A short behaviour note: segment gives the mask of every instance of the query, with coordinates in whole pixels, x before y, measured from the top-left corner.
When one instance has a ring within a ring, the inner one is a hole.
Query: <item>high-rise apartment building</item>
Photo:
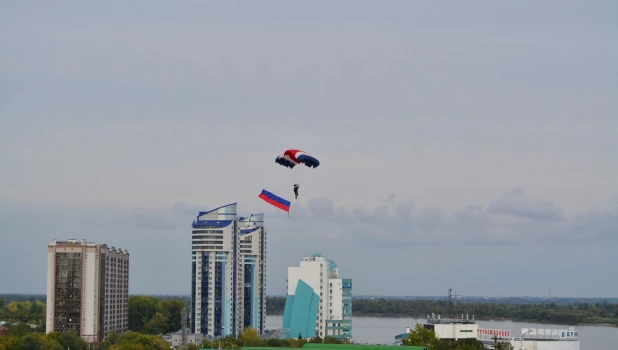
[[[237,217],[237,204],[233,203],[207,212],[200,212],[192,225],[192,298],[190,332],[212,337],[220,337],[230,335],[238,336],[246,327],[252,327],[262,334],[265,325],[266,305],[266,233],[263,214],[251,215],[247,217]]]
[[[46,325],[46,332],[62,332],[69,329],[74,329],[78,335],[88,342],[99,342],[105,340],[111,332],[122,333],[128,330],[129,252],[102,244],[97,244],[81,240],[71,239],[66,241],[51,241],[48,246],[47,306]]]
[[[339,278],[338,266],[332,261],[318,253],[303,259],[298,267],[288,267],[287,295],[282,328],[285,330],[286,337],[297,338],[299,335],[304,338],[312,338],[318,335],[322,338],[329,337],[352,340],[352,280]]]

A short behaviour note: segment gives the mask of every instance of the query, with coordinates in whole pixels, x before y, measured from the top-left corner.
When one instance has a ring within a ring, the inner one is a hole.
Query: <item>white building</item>
[[[237,217],[237,204],[233,203],[207,212],[200,212],[192,226],[192,300],[190,333],[197,333],[212,337],[218,337],[230,335],[238,336],[243,329],[250,326],[261,334],[264,330],[266,309],[266,229],[263,224],[263,214],[241,217]]]
[[[477,339],[477,331],[478,325],[474,324],[457,323],[453,323],[433,324],[425,324],[423,328],[433,329],[436,335],[441,339],[451,339],[455,340],[464,339]]]
[[[332,337],[341,339],[346,338],[352,340],[352,279],[339,279],[338,267],[333,261],[319,254],[314,254],[303,259],[298,267],[288,267],[287,296],[282,329],[289,330],[287,337],[296,338],[299,334],[305,338],[312,338],[317,335],[323,338]],[[315,319],[315,323],[310,321]]]
[[[580,343],[578,337],[578,331],[571,327],[568,329],[547,329],[523,328],[521,332],[522,336],[518,338],[511,339],[511,345],[517,350],[580,350]]]
[[[259,334],[263,334],[266,321],[266,283],[267,249],[266,245],[267,231],[264,225],[264,218],[263,214],[257,214],[246,217],[240,217],[238,220],[239,227],[240,281],[242,285],[243,291],[241,298],[242,302],[240,310],[241,323],[242,327],[240,331],[249,326],[257,330]]]
[[[81,240],[71,239],[67,241],[52,241],[48,246],[47,307],[46,332],[62,332],[68,329],[74,329],[78,335],[88,342],[101,342],[112,332],[121,333],[128,332],[129,252],[113,247],[109,248],[104,244],[97,244]]]
[[[461,318],[448,318],[442,319],[440,315],[436,317],[433,313],[430,318],[429,314],[427,321],[423,326],[425,329],[434,330],[435,334],[441,339],[451,339],[455,340],[464,339],[477,339],[478,327],[474,320],[474,315],[471,320],[468,315],[461,315]],[[407,331],[409,334],[409,329]]]
[[[580,350],[580,341],[562,341],[540,340],[523,340],[511,339],[511,344],[515,350]]]
[[[197,333],[191,333],[186,335],[186,343],[183,345],[190,344],[195,344],[199,346],[203,341],[204,338],[202,334]],[[171,334],[171,336],[169,341],[170,345],[175,347],[182,346],[183,344],[182,337],[182,333],[180,332],[176,332]]]

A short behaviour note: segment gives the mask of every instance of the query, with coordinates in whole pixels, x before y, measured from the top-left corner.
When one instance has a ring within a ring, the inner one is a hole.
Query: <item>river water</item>
[[[370,317],[359,317],[355,316],[353,319],[353,339],[355,343],[386,344],[393,344],[395,336],[405,332],[406,327],[414,328],[416,323],[423,323],[427,320],[423,318],[392,318]],[[574,328],[579,331],[580,349],[583,350],[618,349],[618,328],[613,327],[595,326],[585,326],[579,325]],[[510,321],[477,321],[479,328],[509,330],[513,336],[520,336],[522,328],[566,329],[570,326],[546,324],[529,323]],[[282,316],[266,316],[266,329],[272,329],[282,328]]]

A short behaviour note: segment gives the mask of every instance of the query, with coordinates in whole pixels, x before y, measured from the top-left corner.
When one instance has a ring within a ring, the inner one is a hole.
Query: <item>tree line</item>
[[[146,334],[164,334],[176,331],[181,328],[181,314],[183,307],[189,309],[189,304],[185,301],[177,300],[168,298],[162,299],[146,296],[130,296],[128,302],[128,311],[129,315],[128,324],[129,330]],[[22,323],[37,326],[32,328],[45,332],[46,316],[46,303],[40,300],[46,300],[42,298],[27,299],[21,298],[25,301],[13,301],[7,302],[5,298],[0,298],[0,320],[9,324],[16,323]]]
[[[179,331],[181,327],[183,309],[187,308],[187,323],[189,319],[190,300],[184,298],[180,300],[168,297],[140,296],[130,296],[128,303],[128,322],[129,332],[122,334],[113,333],[103,342],[95,346],[97,350],[152,349],[168,348],[169,344],[161,335]],[[90,348],[72,329],[63,333],[53,332],[45,335],[45,319],[46,305],[43,301],[45,296],[37,298],[21,298],[8,302],[4,299],[0,299],[0,321],[7,321],[5,325],[7,329],[0,338],[0,350],[35,349],[59,350],[68,348],[76,350]],[[221,346],[227,349],[248,346],[259,347],[277,347],[300,348],[308,342],[306,339],[262,339],[254,328],[247,328],[237,338],[230,336],[221,339]],[[309,341],[313,343],[327,343],[338,344],[344,341],[328,337],[324,339],[316,337]],[[212,341],[206,340],[199,344],[200,348],[217,348],[220,340]],[[196,344],[187,344],[186,349],[197,349]]]
[[[4,326],[6,329],[0,339],[0,350],[36,350],[40,349],[51,350],[61,350],[69,348],[77,350],[80,349],[87,349],[87,345],[73,330],[61,333],[56,332],[52,332],[48,334],[37,332],[25,323],[18,323],[17,325],[7,324]]]
[[[473,315],[477,319],[506,319],[530,322],[544,322],[564,324],[607,324],[618,325],[618,305],[605,301],[593,304],[585,303],[558,305],[554,303],[524,304],[480,303],[451,303],[441,300],[412,300],[379,298],[381,299],[365,299],[353,300],[353,316],[405,317],[425,317],[429,314],[434,313],[446,317],[451,316],[457,318],[467,314],[471,319]],[[281,297],[267,299],[267,314],[274,315],[282,315],[285,307],[285,298]]]
[[[256,329],[248,327],[237,337],[229,336],[221,339],[221,347],[227,349],[234,349],[246,347],[274,347],[297,348],[302,348],[305,344],[310,343],[341,344],[346,343],[346,341],[330,337],[322,338],[318,336],[308,340],[301,337],[288,339],[272,338],[266,339],[260,337]],[[216,349],[220,341],[216,340],[210,341],[205,339],[201,344],[201,348],[209,348]],[[196,349],[198,348],[190,345],[188,349]]]
[[[187,309],[187,324],[189,321],[189,312],[190,306],[187,301],[171,299],[163,299],[151,296],[130,296],[128,302],[128,327],[130,331],[146,334],[165,334],[177,331],[181,328],[181,315],[183,307]]]
[[[88,350],[93,348],[97,350],[157,350],[169,348],[169,343],[160,336],[148,335],[135,332],[131,332],[119,335],[112,333],[104,342],[91,346],[78,336],[76,332],[72,329],[66,331],[61,333],[57,332],[52,332],[48,334],[37,332],[25,323],[20,323],[16,325],[10,324],[4,325],[7,329],[0,338],[0,350],[62,350],[66,349],[77,350]]]
[[[5,333],[0,338],[0,350],[36,350],[40,349],[51,350],[60,350],[64,349],[81,350],[91,349],[102,350],[157,350],[169,348],[169,343],[159,335],[144,334],[139,332],[130,332],[122,334],[111,333],[105,341],[91,346],[79,337],[73,329],[61,333],[53,332],[47,334],[36,332],[23,322],[16,325],[8,324]],[[177,347],[177,349],[195,350],[203,348],[217,349],[220,341],[222,349],[239,349],[245,347],[274,347],[301,348],[308,343],[342,344],[344,341],[329,337],[323,339],[319,337],[308,340],[300,337],[296,339],[262,339],[254,328],[248,327],[237,337],[230,336],[217,340],[205,340],[199,344],[188,344],[183,347]]]
[[[593,303],[582,302],[563,305],[552,303],[522,304],[510,304],[487,302],[449,303],[444,300],[412,300],[379,298],[381,299],[353,299],[353,315],[359,316],[402,317],[424,317],[432,313],[439,314],[443,317],[460,317],[463,313],[480,320],[487,319],[508,319],[529,322],[544,322],[575,325],[580,324],[609,324],[618,326],[618,304],[605,301]],[[185,296],[136,296],[129,296],[129,330],[146,334],[163,334],[180,329],[180,317],[183,306],[190,310],[190,298]],[[45,295],[0,295],[0,320],[5,321],[14,320],[44,327],[45,323],[46,299]],[[286,297],[266,297],[266,310],[268,315],[283,315]]]
[[[22,322],[28,324],[33,324],[44,328],[45,324],[46,303],[36,299],[33,301],[28,300],[22,301],[12,301],[5,304],[4,300],[0,298],[0,321],[10,322]]]

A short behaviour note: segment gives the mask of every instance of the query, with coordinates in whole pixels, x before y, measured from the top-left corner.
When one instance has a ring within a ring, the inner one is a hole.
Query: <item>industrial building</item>
[[[455,340],[464,339],[477,339],[477,334],[478,326],[475,322],[474,317],[470,320],[468,315],[461,315],[461,319],[441,319],[440,314],[436,317],[432,313],[432,317],[428,317],[427,323],[423,324],[424,328],[434,331],[437,337],[441,339],[451,339]]]
[[[521,337],[512,337],[510,330],[498,329],[486,329],[480,328],[474,323],[474,319],[470,320],[462,315],[461,319],[457,320],[448,320],[440,319],[440,315],[436,318],[433,314],[428,319],[427,323],[423,324],[423,328],[434,330],[437,337],[441,339],[449,339],[453,340],[464,339],[476,339],[482,342],[486,349],[494,349],[495,342],[510,343],[515,350],[580,350],[580,345],[578,335],[578,331],[571,327],[567,329],[543,329],[527,328],[521,329]],[[395,337],[396,342],[401,343],[403,339],[406,339],[411,330],[408,326],[406,333],[400,334]]]
[[[547,329],[525,328],[521,329],[521,337],[510,339],[510,342],[514,349],[519,350],[580,350],[580,343],[578,338],[579,332],[572,327],[565,329]]]
[[[71,329],[75,330],[80,337],[89,343],[104,341],[111,332],[123,333],[128,331],[129,252],[102,244],[97,244],[83,240],[70,239],[66,241],[51,241],[48,246],[46,333],[61,332]]]
[[[203,342],[204,338],[202,334],[196,333],[186,334],[183,342],[183,335],[181,331],[170,334],[172,335],[169,338],[169,342],[171,346],[176,347],[185,346],[188,344],[194,344],[199,346]]]
[[[287,294],[282,327],[285,331],[286,337],[293,338],[300,336],[304,338],[312,338],[318,335],[322,338],[329,337],[352,340],[352,280],[339,278],[338,266],[331,260],[320,254],[303,257],[299,267],[288,267]]]
[[[378,345],[356,344],[353,343],[349,344],[335,344],[313,343],[307,343],[303,345],[302,349],[313,350],[396,350],[401,349],[401,346],[385,345]],[[298,348],[270,347],[243,347],[243,350],[298,350]],[[423,346],[406,346],[404,350],[428,350],[428,348]]]
[[[468,315],[463,315],[459,318],[450,318],[442,319],[440,315],[431,314],[427,316],[427,322],[422,326],[426,329],[433,330],[438,338],[443,339],[450,339],[454,340],[465,339],[477,339],[478,327],[474,320],[474,315],[471,320]],[[408,337],[408,335],[411,331],[410,327],[406,327],[406,332],[395,336],[395,341],[400,343],[404,339]]]
[[[335,344],[313,343],[307,343],[303,345],[302,349],[313,350],[396,350],[401,349],[401,346],[385,345],[378,345],[356,344]],[[243,347],[243,350],[291,350],[295,349],[298,350],[298,348],[270,347]],[[428,350],[427,347],[421,346],[406,346],[404,350]]]
[[[193,222],[191,238],[192,246],[192,279],[191,292],[190,333],[198,333],[208,337],[224,337],[230,335],[237,336],[247,327],[253,327],[260,335],[264,330],[266,311],[266,231],[263,214],[241,217],[237,216],[237,204],[233,203],[205,212],[200,212]]]

